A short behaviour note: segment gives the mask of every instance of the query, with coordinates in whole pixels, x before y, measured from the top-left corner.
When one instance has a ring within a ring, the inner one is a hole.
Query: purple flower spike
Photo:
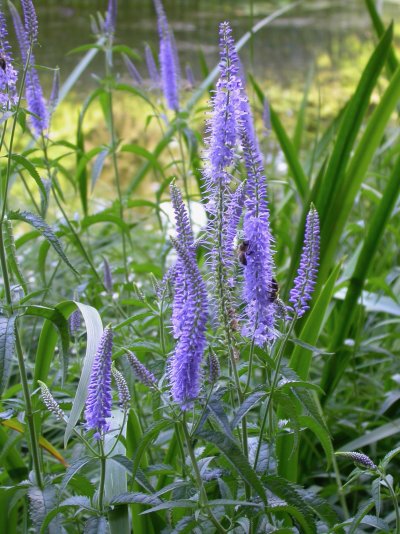
[[[175,352],[170,363],[170,376],[173,400],[180,405],[183,410],[189,409],[199,394],[201,374],[201,363],[206,343],[205,332],[208,315],[208,306],[206,288],[197,265],[194,240],[188,216],[179,190],[172,184],[171,189],[171,197],[175,215],[177,232],[177,238],[172,240],[178,256],[175,272],[175,290],[173,306],[173,323],[174,335],[177,340]]]
[[[26,34],[29,42],[32,43],[36,43],[38,35],[38,21],[35,9],[32,0],[21,0],[21,3],[24,17],[25,27]]]
[[[245,202],[246,213],[244,219],[244,241],[246,245],[246,264],[244,268],[244,293],[246,322],[242,330],[243,335],[253,337],[256,344],[260,346],[275,339],[276,333],[274,328],[275,316],[275,306],[271,297],[271,290],[273,282],[273,254],[272,247],[273,239],[270,231],[269,214],[267,199],[267,186],[261,156],[256,145],[252,141],[252,133],[246,130],[248,123],[244,120],[242,134],[242,143],[246,168],[248,176],[247,185],[247,198]]]
[[[220,75],[212,101],[212,114],[207,126],[209,135],[207,141],[208,146],[205,156],[207,163],[204,171],[207,185],[208,192],[211,194],[216,187],[228,184],[231,178],[227,168],[231,166],[234,160],[236,143],[238,135],[237,118],[240,109],[242,85],[239,75],[239,64],[229,24],[225,22],[220,25],[219,33],[220,37]]]
[[[117,10],[117,0],[109,0],[108,5],[108,7],[104,23],[104,32],[107,34],[111,35],[115,33],[116,26]]]
[[[110,266],[106,258],[104,258],[103,261],[103,275],[104,275],[103,279],[104,285],[107,291],[110,293],[112,292],[113,286],[112,274]]]
[[[319,256],[320,234],[319,220],[318,213],[313,205],[310,210],[307,216],[305,231],[304,243],[297,275],[294,281],[294,286],[291,290],[289,300],[293,306],[294,313],[299,317],[303,316],[309,308],[308,304],[311,298],[315,285],[318,272]]]
[[[183,311],[180,326],[180,333],[170,365],[170,377],[173,400],[179,404],[183,411],[191,408],[200,391],[201,371],[201,364],[206,344],[205,330],[208,316],[208,305],[206,288],[197,265],[194,250],[186,247],[177,239],[171,239],[178,254],[187,283],[187,291],[185,307]]]
[[[182,325],[184,322],[184,316],[186,303],[188,292],[188,281],[182,260],[179,257],[176,263],[173,279],[174,285],[174,297],[172,317],[173,332],[176,339],[180,337]],[[175,185],[171,184],[170,188],[171,200],[175,217],[177,234],[177,238],[182,245],[187,249],[194,250],[194,240],[188,215],[184,205],[180,191]]]
[[[154,0],[158,21],[158,27],[160,43],[159,60],[161,71],[161,75],[164,95],[166,99],[167,105],[171,110],[178,111],[179,107],[179,66],[174,38],[173,34],[169,27],[167,19],[162,4],[160,0]]]
[[[143,84],[143,80],[139,72],[134,64],[129,57],[125,54],[123,54],[123,59],[126,67],[131,77],[138,85],[142,85]]]
[[[114,367],[111,368],[117,386],[119,399],[119,403],[123,410],[128,410],[130,405],[131,398],[128,386],[123,374]]]
[[[149,76],[154,86],[158,88],[160,85],[160,77],[154,58],[152,51],[149,45],[147,44],[146,43],[145,50],[145,56],[146,64]]]
[[[0,10],[0,109],[5,110],[11,106],[16,104],[17,100],[17,93],[16,89],[17,77],[17,72],[13,66],[13,59],[11,55],[11,48],[8,41],[8,34],[4,14]]]
[[[149,387],[153,387],[157,384],[157,380],[153,373],[146,368],[138,359],[135,354],[130,351],[127,351],[128,360],[134,371],[138,379],[145,385]]]
[[[28,110],[32,113],[29,117],[34,133],[39,137],[48,127],[48,112],[43,95],[42,89],[37,72],[33,66],[35,61],[32,51],[30,57],[30,65],[29,63],[26,79],[26,98]],[[28,52],[30,47],[29,36],[26,32],[21,20],[18,12],[12,4],[10,4],[10,9],[14,24],[15,30],[19,44],[23,63],[26,64],[28,57]],[[28,27],[28,22],[26,18],[24,26]],[[31,12],[28,8],[27,13],[30,14]]]
[[[81,315],[79,310],[75,310],[70,316],[69,318],[69,322],[70,332],[72,336],[76,336],[79,331],[81,324]]]
[[[87,430],[95,430],[95,438],[100,439],[102,433],[106,432],[108,428],[107,418],[111,416],[112,399],[111,384],[111,371],[112,355],[113,333],[111,327],[106,327],[101,338],[94,360],[88,390],[88,396],[86,402],[85,416]]]

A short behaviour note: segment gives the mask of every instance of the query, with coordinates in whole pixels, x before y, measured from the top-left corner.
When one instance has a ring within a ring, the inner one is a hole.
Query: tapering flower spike
[[[113,288],[113,282],[111,269],[109,263],[105,257],[103,260],[103,279],[104,285],[106,289],[110,294]]]
[[[111,370],[112,356],[113,332],[110,327],[106,327],[101,338],[99,345],[96,352],[92,368],[85,411],[86,425],[87,430],[95,430],[95,438],[100,439],[101,435],[108,430],[109,427],[106,419],[111,416],[112,399],[111,384]]]
[[[159,36],[160,42],[159,61],[161,69],[161,74],[163,90],[167,105],[171,110],[178,111],[179,107],[179,65],[174,37],[172,31],[169,26],[161,0],[154,0],[154,3],[157,15]]]
[[[248,131],[248,120],[242,122],[242,144],[246,168],[248,177],[247,182],[247,197],[245,203],[245,212],[243,228],[246,247],[246,263],[244,267],[244,287],[243,296],[246,304],[245,309],[245,323],[242,330],[243,335],[254,338],[255,343],[260,346],[272,341],[277,336],[274,328],[275,316],[275,307],[271,293],[273,289],[273,241],[270,229],[266,179],[260,153],[253,141],[253,133]]]
[[[123,59],[126,67],[133,81],[138,85],[142,85],[143,83],[143,79],[134,63],[131,60],[126,54],[123,54]]]
[[[359,452],[350,451],[348,452],[337,452],[334,454],[339,455],[346,457],[350,459],[355,463],[357,467],[360,467],[366,469],[376,470],[378,468],[375,464],[368,456],[364,454]]]
[[[41,389],[41,395],[43,402],[48,410],[55,415],[57,419],[61,420],[65,420],[65,414],[63,410],[62,410],[57,402],[54,398],[46,384],[39,380],[38,379],[38,383]]]
[[[106,14],[104,24],[104,32],[107,34],[111,35],[115,33],[116,26],[117,10],[117,0],[109,0],[108,4],[108,8]]]
[[[127,351],[128,360],[134,371],[138,379],[145,385],[149,387],[154,387],[157,382],[157,380],[153,373],[146,368],[146,366],[141,363],[133,352]]]
[[[171,186],[171,197],[175,215],[177,231],[177,238],[171,238],[178,255],[178,259],[175,272],[175,292],[173,306],[173,320],[174,334],[177,339],[175,351],[170,363],[170,375],[172,395],[175,402],[179,403],[183,410],[189,409],[199,394],[201,378],[201,364],[206,342],[205,333],[208,314],[208,305],[206,288],[197,265],[193,234],[190,227],[189,218],[180,193],[176,186]]]
[[[25,29],[28,40],[31,43],[36,43],[38,36],[38,21],[35,9],[32,0],[21,0],[21,3],[24,17]]]
[[[170,365],[170,375],[172,396],[174,401],[180,404],[182,410],[190,409],[199,395],[201,382],[201,364],[206,344],[205,332],[208,315],[208,305],[206,288],[197,265],[194,250],[186,248],[176,239],[171,238],[174,246],[182,263],[187,282],[187,296],[180,329],[180,333]]]
[[[146,44],[145,47],[145,59],[149,77],[155,88],[160,86],[160,77],[155,61],[152,50],[148,44]]]
[[[181,328],[184,321],[184,316],[186,303],[188,292],[188,280],[184,265],[179,256],[174,269],[173,277],[174,289],[174,296],[172,318],[173,333],[175,338],[179,338],[181,334]],[[171,200],[175,218],[176,224],[177,239],[185,248],[194,250],[194,240],[188,215],[179,189],[172,183],[170,187]]]
[[[297,276],[294,281],[294,286],[291,290],[289,300],[292,305],[292,309],[297,317],[302,317],[309,308],[309,304],[315,285],[318,272],[320,239],[320,229],[318,213],[313,205],[310,210],[307,216],[303,249],[301,255]]]
[[[70,332],[72,336],[76,336],[80,328],[81,324],[81,315],[79,310],[74,310],[72,314],[70,315],[69,320],[69,324]]]
[[[18,42],[20,47],[22,61],[25,65],[29,57],[29,63],[26,78],[26,86],[25,91],[28,110],[31,112],[29,119],[36,136],[40,136],[48,127],[48,112],[43,95],[42,89],[37,72],[33,66],[35,62],[34,56],[30,49],[33,42],[23,26],[18,12],[12,4],[10,4],[10,9]],[[29,27],[31,22],[25,18],[25,27]],[[31,11],[28,8],[26,16],[30,16]]]
[[[16,89],[17,77],[17,72],[13,66],[13,59],[11,53],[11,48],[8,41],[8,35],[5,17],[1,10],[2,6],[0,3],[0,109],[4,111],[4,110],[17,103],[17,93]]]
[[[238,135],[237,115],[241,102],[242,85],[239,75],[239,64],[229,23],[225,22],[220,25],[219,31],[220,39],[220,61],[219,66],[220,74],[211,103],[212,107],[212,113],[207,125],[208,137],[206,141],[207,147],[205,154],[206,165],[204,171],[208,193],[212,195],[216,187],[225,186],[231,181],[229,170],[235,160],[235,152]]]
[[[111,370],[114,378],[117,385],[119,399],[119,403],[123,410],[128,410],[130,405],[130,401],[131,399],[129,389],[126,381],[122,373],[113,366],[112,366]]]

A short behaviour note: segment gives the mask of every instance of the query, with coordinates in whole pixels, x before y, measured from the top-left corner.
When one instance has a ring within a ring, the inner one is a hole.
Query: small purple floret
[[[110,327],[106,327],[101,338],[99,345],[96,352],[91,373],[85,412],[86,424],[87,430],[95,430],[95,438],[100,439],[101,435],[108,430],[109,426],[106,419],[111,416],[112,401],[111,380],[112,347],[113,343],[113,332]]]
[[[318,213],[313,205],[307,216],[304,241],[303,249],[301,255],[297,276],[294,281],[294,286],[291,290],[289,300],[292,304],[293,312],[299,317],[303,316],[309,308],[309,305],[315,285],[318,272],[319,258],[320,234],[320,230]]]

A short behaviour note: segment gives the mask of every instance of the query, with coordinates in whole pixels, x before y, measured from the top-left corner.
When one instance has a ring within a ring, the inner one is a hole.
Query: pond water
[[[363,0],[305,0],[261,31],[242,53],[243,61],[247,70],[253,71],[259,79],[288,88],[302,90],[310,65],[319,58],[333,72],[337,71],[342,61],[354,61],[354,69],[362,68],[357,61],[365,44],[370,51],[373,33],[368,15]],[[170,23],[174,30],[182,65],[190,64],[196,77],[200,78],[199,50],[203,52],[209,67],[213,67],[217,61],[217,33],[218,23],[223,20],[231,20],[236,40],[256,22],[288,3],[283,1],[245,0],[164,0],[164,4]],[[60,66],[62,80],[66,79],[82,54],[67,55],[71,49],[93,41],[90,26],[90,16],[99,11],[104,13],[108,0],[35,0],[39,17],[41,46],[36,52],[37,63],[51,67]],[[117,42],[132,47],[142,54],[145,41],[157,50],[157,36],[155,15],[152,0],[119,0]],[[99,56],[80,80],[76,90],[81,96],[96,85],[91,73],[102,73],[102,61]],[[384,19],[400,18],[400,0],[393,0],[384,4]],[[43,73],[44,86],[50,86],[50,77]],[[145,75],[144,65],[139,63],[138,68]],[[117,62],[117,69],[123,72],[123,65]],[[356,79],[360,75],[355,72]]]

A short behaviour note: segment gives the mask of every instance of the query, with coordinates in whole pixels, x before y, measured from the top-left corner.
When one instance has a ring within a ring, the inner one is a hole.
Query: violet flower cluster
[[[294,281],[294,286],[291,290],[289,300],[292,305],[292,309],[297,317],[302,317],[309,308],[309,304],[315,285],[318,272],[320,237],[320,229],[318,213],[313,205],[310,210],[307,216],[303,249],[301,255],[297,276]]]
[[[10,4],[10,9],[13,20],[15,30],[20,49],[23,64],[27,67],[25,92],[27,104],[30,114],[29,118],[35,135],[41,136],[48,127],[48,121],[49,117],[44,98],[42,89],[36,69],[34,68],[35,60],[32,50],[32,47],[35,42],[37,34],[37,18],[32,1],[26,0],[23,4],[25,27],[22,23],[18,12],[12,4]]]
[[[13,60],[10,45],[8,41],[8,33],[4,14],[1,9],[1,3],[0,6],[0,110],[6,110],[17,103],[17,92],[16,88],[17,78],[17,72],[13,66]]]
[[[95,355],[89,384],[85,410],[86,426],[87,430],[95,430],[95,439],[100,439],[101,435],[109,429],[107,418],[111,416],[112,401],[111,380],[112,349],[113,343],[113,332],[110,327],[106,327],[103,333]]]
[[[254,338],[255,343],[260,346],[275,339],[276,333],[274,328],[275,318],[275,309],[274,300],[271,296],[273,288],[273,253],[272,246],[273,240],[270,229],[269,214],[267,199],[267,185],[261,155],[257,146],[254,142],[252,132],[247,131],[248,120],[245,120],[242,132],[242,142],[245,164],[248,176],[245,206],[245,213],[243,227],[244,239],[248,246],[246,253],[246,264],[244,268],[244,285],[243,296],[246,304],[245,311],[246,318],[242,331],[243,335]]]
[[[193,235],[190,227],[189,220],[180,192],[176,187],[171,186],[171,197],[175,215],[177,230],[177,237],[171,239],[178,256],[177,268],[174,283],[175,289],[173,322],[174,332],[177,341],[174,353],[170,362],[170,373],[171,389],[173,400],[179,404],[182,410],[190,409],[200,392],[201,372],[201,364],[206,344],[205,332],[208,315],[208,305],[206,288],[197,264]],[[181,287],[185,289],[181,292],[177,292]],[[180,314],[176,313],[176,309],[180,309]]]
[[[172,111],[179,111],[179,84],[180,72],[178,58],[173,33],[169,26],[161,0],[154,0],[154,3],[157,15],[159,36],[160,41],[159,60],[161,70],[162,86],[167,105]]]

